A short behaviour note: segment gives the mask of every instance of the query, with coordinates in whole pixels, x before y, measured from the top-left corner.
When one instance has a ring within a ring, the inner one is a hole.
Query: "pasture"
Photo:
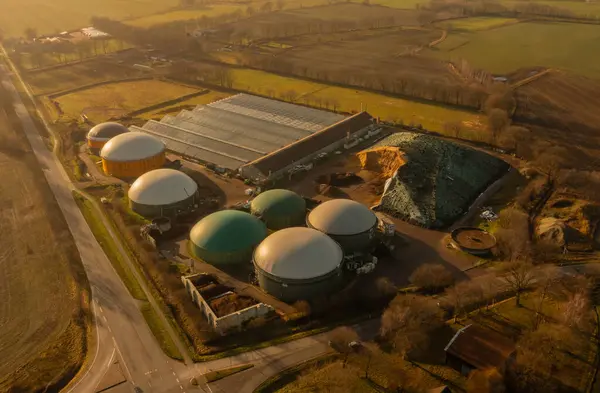
[[[48,34],[89,26],[91,16],[103,16],[120,20],[158,13],[175,7],[179,4],[179,0],[138,0],[134,1],[112,0],[56,0],[52,1],[42,0],[1,0],[0,5],[0,25],[6,36],[23,36],[25,28],[35,28],[39,34]]]
[[[85,358],[89,300],[88,285],[74,241],[47,183],[43,173],[22,132],[18,118],[0,107],[0,175],[3,180],[0,186],[1,204],[0,217],[0,294],[3,300],[0,309],[0,346],[2,354],[0,358],[0,392],[60,391],[54,384],[70,380],[79,369]]]
[[[24,74],[24,78],[31,88],[34,94],[39,95],[43,95],[66,90],[99,82],[135,77],[143,75],[143,71],[120,65],[107,61],[95,60],[36,72],[31,72]]]
[[[245,11],[247,6],[243,5],[229,4],[215,4],[200,8],[181,10],[177,10],[145,16],[143,17],[129,20],[125,23],[137,27],[142,27],[144,28],[172,22],[192,20],[203,17],[214,17],[225,14],[235,12],[236,10]]]
[[[327,109],[333,109],[350,113],[360,111],[361,107],[372,115],[388,121],[402,121],[406,124],[420,124],[428,130],[443,132],[445,122],[461,122],[465,128],[476,131],[484,129],[485,119],[481,114],[435,105],[421,103],[348,88],[337,87],[291,78],[284,77],[260,71],[243,69],[233,69],[234,88],[277,98],[287,97],[289,90],[294,91],[296,103]]]
[[[474,17],[470,18],[458,19],[448,22],[441,22],[440,25],[449,25],[450,29],[454,30],[467,31],[473,31],[486,30],[495,28],[515,23],[518,23],[519,20],[514,18],[506,18],[484,17]]]
[[[154,80],[137,81],[107,84],[65,95],[55,98],[66,117],[76,118],[84,112],[92,121],[97,123],[107,120],[112,117],[122,116],[132,111],[190,94],[198,90],[186,86]]]
[[[587,24],[527,22],[515,24],[495,29],[469,33],[451,34],[451,40],[457,45],[449,48],[448,42],[426,52],[442,60],[454,60],[465,59],[475,67],[482,68],[494,73],[507,73],[522,67],[543,66],[558,68],[574,72],[589,77],[600,78],[600,26]]]

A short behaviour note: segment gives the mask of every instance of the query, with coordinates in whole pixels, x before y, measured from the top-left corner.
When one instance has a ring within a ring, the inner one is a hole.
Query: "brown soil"
[[[210,307],[218,317],[220,317],[242,310],[258,303],[255,299],[245,296],[240,296],[234,293],[227,295],[223,296],[210,302]]]
[[[4,302],[0,310],[0,346],[2,353],[0,360],[0,391],[12,391],[29,392],[45,390],[58,391],[79,369],[87,352],[87,325],[89,318],[89,296],[87,280],[73,240],[63,216],[21,129],[21,123],[12,110],[12,105],[0,109],[0,175],[2,179],[0,186],[0,295]]]
[[[366,150],[359,152],[357,156],[363,169],[380,173],[382,177],[388,178],[392,177],[397,170],[403,165],[405,164],[404,154],[400,149],[393,147],[380,147]]]

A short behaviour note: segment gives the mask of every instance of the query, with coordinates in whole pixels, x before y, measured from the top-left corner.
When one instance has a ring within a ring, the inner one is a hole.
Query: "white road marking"
[[[123,356],[118,346],[114,337],[112,339],[115,346],[115,348],[118,352],[120,357],[121,362],[125,368],[129,377],[129,378],[133,385],[134,384],[135,384],[129,369],[126,364]]]
[[[180,383],[179,379],[177,377],[176,379],[177,383]]]

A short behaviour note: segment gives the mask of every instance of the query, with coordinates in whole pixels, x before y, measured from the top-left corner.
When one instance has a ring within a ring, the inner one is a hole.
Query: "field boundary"
[[[141,114],[166,107],[183,102],[189,99],[208,94],[211,90],[206,89],[192,93],[170,100],[155,104],[142,108],[136,110],[128,113],[120,117],[120,119],[123,119],[137,116]],[[187,87],[191,86],[181,85]]]
[[[46,96],[52,100],[59,97],[70,94],[89,89],[109,84],[114,84],[139,81],[158,79],[158,78],[151,77],[145,76],[147,77],[137,77],[125,78],[114,80],[107,80],[99,82],[88,84],[74,88],[68,89],[53,93],[49,94],[39,94],[36,96]]]

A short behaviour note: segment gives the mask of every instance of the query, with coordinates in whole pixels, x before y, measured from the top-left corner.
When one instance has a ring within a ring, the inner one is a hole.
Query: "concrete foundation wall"
[[[263,303],[259,303],[245,309],[220,317],[215,314],[207,302],[193,284],[190,279],[202,275],[202,273],[190,276],[185,276],[181,278],[182,282],[193,301],[201,310],[215,331],[220,334],[224,334],[228,331],[233,329],[240,328],[243,323],[254,318],[265,315],[274,310],[272,307]]]
[[[305,300],[329,295],[340,289],[342,281],[342,273],[340,268],[334,273],[318,281],[290,281],[292,280],[281,281],[274,279],[263,272],[257,269],[256,273],[260,287],[269,294],[285,302],[294,302],[298,300]]]

